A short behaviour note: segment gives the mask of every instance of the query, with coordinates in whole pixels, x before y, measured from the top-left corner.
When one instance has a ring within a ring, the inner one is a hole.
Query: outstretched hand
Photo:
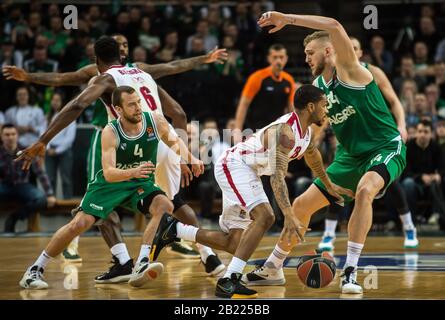
[[[14,161],[16,162],[24,160],[23,161],[22,169],[26,171],[27,169],[28,171],[34,159],[38,157],[44,158],[46,149],[46,144],[42,142],[38,141],[30,146],[24,150],[17,153],[17,157]]]
[[[211,63],[216,62],[220,64],[224,63],[228,58],[228,54],[226,49],[225,48],[221,49],[218,49],[217,45],[215,48],[206,55],[205,63]]]
[[[4,66],[2,69],[3,74],[6,79],[8,80],[27,81],[28,74],[24,69],[16,67],[17,66]]]
[[[285,16],[284,14],[276,11],[269,11],[262,14],[262,15],[257,22],[259,26],[263,28],[269,26],[274,26],[273,28],[269,30],[269,33],[273,33],[278,31],[280,30],[286,25]]]

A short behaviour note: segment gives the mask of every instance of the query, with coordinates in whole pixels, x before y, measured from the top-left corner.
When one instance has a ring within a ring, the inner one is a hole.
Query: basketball
[[[334,261],[332,257],[326,252],[319,254],[313,252],[304,255],[301,257],[297,265],[297,273],[299,278],[305,286],[312,288],[321,288],[325,287],[331,283],[335,276],[336,270],[336,266]]]

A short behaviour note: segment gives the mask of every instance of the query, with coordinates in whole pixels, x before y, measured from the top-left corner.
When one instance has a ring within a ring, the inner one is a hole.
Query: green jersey
[[[142,118],[143,127],[139,135],[134,137],[131,137],[125,134],[121,125],[119,119],[112,120],[109,125],[113,130],[117,138],[116,151],[116,168],[124,170],[137,167],[146,162],[151,162],[156,166],[157,152],[159,138],[155,123],[150,113],[144,111]],[[150,174],[148,179],[154,181],[154,174]]]
[[[400,134],[393,118],[377,85],[374,80],[366,86],[353,86],[345,83],[338,78],[335,72],[333,77],[327,84],[321,75],[314,80],[314,85],[320,88],[326,93],[328,101],[327,111],[330,124],[339,142],[346,152],[352,156],[366,156],[387,145]]]

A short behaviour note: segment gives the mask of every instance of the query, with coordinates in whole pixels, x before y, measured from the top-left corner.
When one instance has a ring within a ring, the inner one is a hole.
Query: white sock
[[[45,269],[48,263],[52,258],[47,254],[45,250],[43,250],[41,254],[38,258],[33,265],[33,266],[36,265],[40,268],[41,268]]]
[[[137,258],[137,263],[139,263],[142,259],[146,257],[149,258],[150,251],[151,249],[151,245],[142,244],[141,247],[138,259]]]
[[[196,247],[197,247],[199,252],[201,256],[201,260],[205,263],[208,257],[208,256],[212,255],[216,255],[211,248],[200,244],[196,243]]]
[[[72,245],[76,247],[77,249],[78,245],[80,236],[76,236],[71,242],[70,245]]]
[[[196,242],[196,235],[199,229],[199,228],[196,227],[191,225],[187,225],[180,222],[178,222],[177,225],[177,237],[182,239],[188,241]]]
[[[123,265],[131,259],[130,257],[125,243],[119,243],[115,245],[110,249],[110,250],[113,256],[116,256],[119,261],[120,264]]]
[[[335,237],[336,225],[337,227],[338,220],[325,219],[325,228],[324,235],[327,236]]]
[[[244,261],[236,257],[233,257],[228,267],[227,268],[225,275],[224,273],[224,278],[230,278],[232,273],[242,273],[246,264],[246,261]]]
[[[273,251],[268,258],[265,263],[265,266],[269,268],[280,269],[282,266],[287,256],[289,255],[290,251],[285,251],[280,248],[277,243]]]
[[[401,219],[403,225],[403,229],[406,230],[411,230],[415,228],[415,227],[412,220],[412,216],[410,211],[408,211],[408,212],[402,215],[400,215],[400,219]]]
[[[346,260],[345,267],[351,266],[355,267],[358,265],[358,261],[361,254],[361,252],[364,246],[364,244],[357,243],[350,241],[348,241],[347,246],[347,256]]]

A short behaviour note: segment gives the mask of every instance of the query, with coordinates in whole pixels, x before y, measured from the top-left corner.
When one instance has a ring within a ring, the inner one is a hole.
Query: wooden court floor
[[[164,251],[158,259],[164,264],[165,270],[161,277],[143,289],[130,288],[127,284],[103,285],[96,285],[93,280],[96,275],[108,269],[111,256],[103,240],[98,237],[82,237],[80,243],[80,253],[84,262],[75,264],[67,264],[58,259],[51,262],[44,274],[50,286],[49,290],[25,290],[20,288],[18,283],[27,267],[32,263],[48,241],[44,236],[34,238],[0,238],[0,299],[120,299],[213,298],[216,279],[208,277],[198,259],[185,259]],[[319,237],[307,237],[307,242],[293,251],[285,271],[287,282],[285,286],[264,287],[256,287],[260,298],[327,299],[351,298],[366,299],[445,299],[445,238],[441,237],[420,238],[421,244],[417,251],[402,249],[403,238],[399,237],[369,237],[363,255],[363,262],[377,267],[377,271],[371,267],[359,270],[359,281],[362,285],[368,283],[368,287],[362,296],[342,295],[338,289],[339,269],[335,279],[328,287],[321,289],[313,289],[305,288],[298,279],[293,266],[298,256],[316,247]],[[269,236],[263,239],[252,258],[251,263],[256,259],[265,259],[273,248],[277,239]],[[337,238],[335,255],[339,264],[344,257],[347,238]],[[135,256],[139,251],[139,237],[127,237],[126,241],[131,254]],[[225,253],[219,253],[224,263],[228,264],[231,256]],[[245,269],[249,271],[255,267],[251,264]]]

